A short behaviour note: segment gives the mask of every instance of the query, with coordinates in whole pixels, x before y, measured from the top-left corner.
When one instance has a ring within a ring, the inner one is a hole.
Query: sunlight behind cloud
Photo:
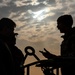
[[[39,20],[40,21],[47,17],[48,16],[50,16],[48,15],[49,13],[51,17],[53,15],[55,14],[51,12],[50,13],[50,9],[51,8],[47,7],[44,9],[40,10],[36,12],[32,12],[33,14],[33,18]]]
[[[50,9],[49,8],[45,8],[45,9],[35,12],[31,12],[34,14],[33,18],[35,18],[46,13],[50,11]]]
[[[50,14],[43,15],[39,17],[37,17],[37,20],[40,21],[50,16],[52,16],[56,13],[48,13]]]
[[[4,8],[5,10],[3,11],[2,9],[0,12],[4,15],[2,16],[7,16],[8,12],[9,13],[8,17],[14,20],[17,24],[17,26],[16,30],[19,34],[20,32],[20,34],[19,38],[22,39],[34,41],[34,39],[38,41],[39,38],[41,41],[41,37],[44,38],[43,36],[46,34],[48,34],[46,37],[46,39],[48,35],[51,37],[53,34],[54,32],[55,34],[55,30],[53,29],[55,26],[51,28],[52,24],[53,21],[57,21],[55,20],[62,14],[69,13],[73,12],[72,13],[74,12],[73,8],[74,10],[74,2],[75,2],[74,0],[70,1],[71,0],[67,1],[69,0],[64,1],[66,0],[62,1],[64,0],[51,0],[53,1],[49,0],[51,1],[47,0],[49,1],[43,0],[30,0],[32,1],[28,0],[13,0],[15,1],[9,0],[8,1],[6,0],[7,1],[3,0],[5,1],[1,3],[6,4],[8,4],[9,3],[13,5],[10,7],[9,6]],[[6,12],[5,14],[2,12]],[[44,29],[43,31],[41,30]],[[68,5],[67,3],[68,1]],[[15,3],[15,7],[14,5]],[[63,5],[64,3],[64,7]],[[13,6],[13,10],[12,8]],[[33,30],[34,28],[34,32]],[[51,35],[49,35],[50,33]]]
[[[38,16],[43,15],[43,13],[46,11],[44,10],[39,10],[41,11],[33,12],[34,15],[33,18],[37,18]]]

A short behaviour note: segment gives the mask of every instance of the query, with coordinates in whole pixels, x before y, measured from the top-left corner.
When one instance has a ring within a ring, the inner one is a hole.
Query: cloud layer
[[[17,26],[16,31],[17,32],[20,34],[19,37],[19,39],[23,39],[33,41],[38,41],[42,40],[42,41],[48,38],[48,37],[52,37],[55,33],[53,33],[57,31],[56,26],[56,21],[59,16],[63,14],[71,14],[74,18],[75,14],[74,12],[75,3],[74,5],[75,0],[70,1],[72,0],[28,0],[30,1],[26,0],[0,0],[0,16],[1,14],[0,18],[4,17],[8,17],[12,19],[16,22]]]
[[[59,39],[59,35],[60,35],[56,27],[57,25],[56,21],[59,16],[65,14],[70,14],[72,15],[74,20],[75,20],[75,9],[74,11],[75,4],[75,0],[0,0],[0,18],[4,17],[8,17],[15,21],[17,25],[17,27],[15,31],[16,32],[18,32],[19,33],[18,40],[26,40],[31,42],[35,42],[42,41],[42,42],[50,38],[52,40],[51,38],[58,40],[60,40],[62,39]]]

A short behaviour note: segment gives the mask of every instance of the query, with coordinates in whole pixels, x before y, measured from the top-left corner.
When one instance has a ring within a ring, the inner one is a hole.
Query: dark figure
[[[74,27],[72,28],[73,23],[73,19],[71,15],[63,15],[61,16],[57,19],[57,27],[60,31],[60,32],[65,34],[61,37],[64,39],[61,44],[61,56],[57,56],[52,54],[45,49],[44,48],[45,52],[41,51],[40,51],[46,58],[50,59],[51,58],[55,58],[60,57],[62,60],[62,58],[66,59],[66,62],[69,57],[70,59],[69,59],[70,63],[68,61],[66,65],[64,64],[61,68],[62,75],[75,75],[75,68],[74,70],[75,66],[75,60],[73,60],[73,62],[71,58],[74,58],[75,56],[75,28]],[[63,62],[64,62],[64,61],[63,60]],[[70,61],[70,60],[71,60],[71,61]]]
[[[16,25],[11,19],[7,18],[2,18],[0,21],[0,64],[1,62],[0,67],[0,74],[5,75],[24,75],[24,69],[22,68],[20,68],[21,63],[24,57],[24,56],[20,49],[19,49],[15,46],[16,42],[16,39],[17,33],[14,33],[14,29],[16,26]]]

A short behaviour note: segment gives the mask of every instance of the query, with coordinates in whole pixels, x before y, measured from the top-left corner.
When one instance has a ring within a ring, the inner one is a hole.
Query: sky
[[[75,0],[0,0],[0,19],[4,17],[7,17],[13,20],[17,25],[16,30],[15,28],[15,32],[19,33],[19,35],[17,37],[17,41],[16,46],[18,46],[24,54],[25,55],[24,49],[28,46],[32,46],[35,50],[36,55],[41,59],[39,60],[45,59],[39,51],[39,50],[43,50],[45,48],[52,53],[58,55],[60,55],[60,45],[63,39],[61,39],[61,35],[58,29],[57,28],[57,22],[56,22],[58,17],[64,14],[68,14],[72,15],[74,21],[73,26],[75,25]],[[30,59],[33,63],[33,61],[37,61],[36,60],[33,56],[31,60],[30,58],[31,57],[27,58],[28,63],[30,63]],[[33,73],[32,71],[33,75],[35,75],[34,72]],[[38,75],[42,75],[41,73]]]

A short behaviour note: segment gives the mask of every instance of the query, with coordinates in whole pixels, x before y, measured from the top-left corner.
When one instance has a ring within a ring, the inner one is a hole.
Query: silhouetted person
[[[60,16],[57,20],[57,27],[60,31],[60,33],[64,33],[64,35],[60,37],[64,38],[63,39],[62,43],[61,44],[61,56],[57,56],[50,53],[45,49],[44,48],[45,52],[41,51],[40,51],[46,58],[51,59],[49,58],[54,58],[61,57],[61,60],[63,58],[67,60],[67,58],[73,58],[75,57],[75,28],[72,28],[73,23],[73,19],[71,15],[66,15],[68,14]],[[75,60],[73,60],[69,63],[68,61],[66,65],[64,64],[61,68],[62,75],[75,75],[75,68],[74,70],[75,66]],[[70,60],[72,59],[68,59]],[[63,62],[65,62],[64,60]],[[59,62],[58,61],[58,63],[59,63]]]
[[[14,34],[14,36],[12,36],[12,38],[9,40],[9,44],[8,45],[11,51],[13,57],[13,60],[14,60],[14,66],[15,66],[15,75],[24,75],[24,68],[21,67],[21,63],[23,61],[24,55],[22,53],[21,50],[17,48],[15,45],[16,39],[15,37],[16,37],[16,33]],[[13,39],[11,40],[11,39]],[[10,42],[11,41],[11,42]]]
[[[20,68],[21,61],[22,61],[24,56],[20,49],[19,49],[15,46],[16,42],[16,39],[17,33],[14,33],[14,29],[16,26],[15,21],[14,23],[11,19],[7,18],[2,18],[0,21],[0,75],[2,72],[2,75],[24,75],[24,69]]]

